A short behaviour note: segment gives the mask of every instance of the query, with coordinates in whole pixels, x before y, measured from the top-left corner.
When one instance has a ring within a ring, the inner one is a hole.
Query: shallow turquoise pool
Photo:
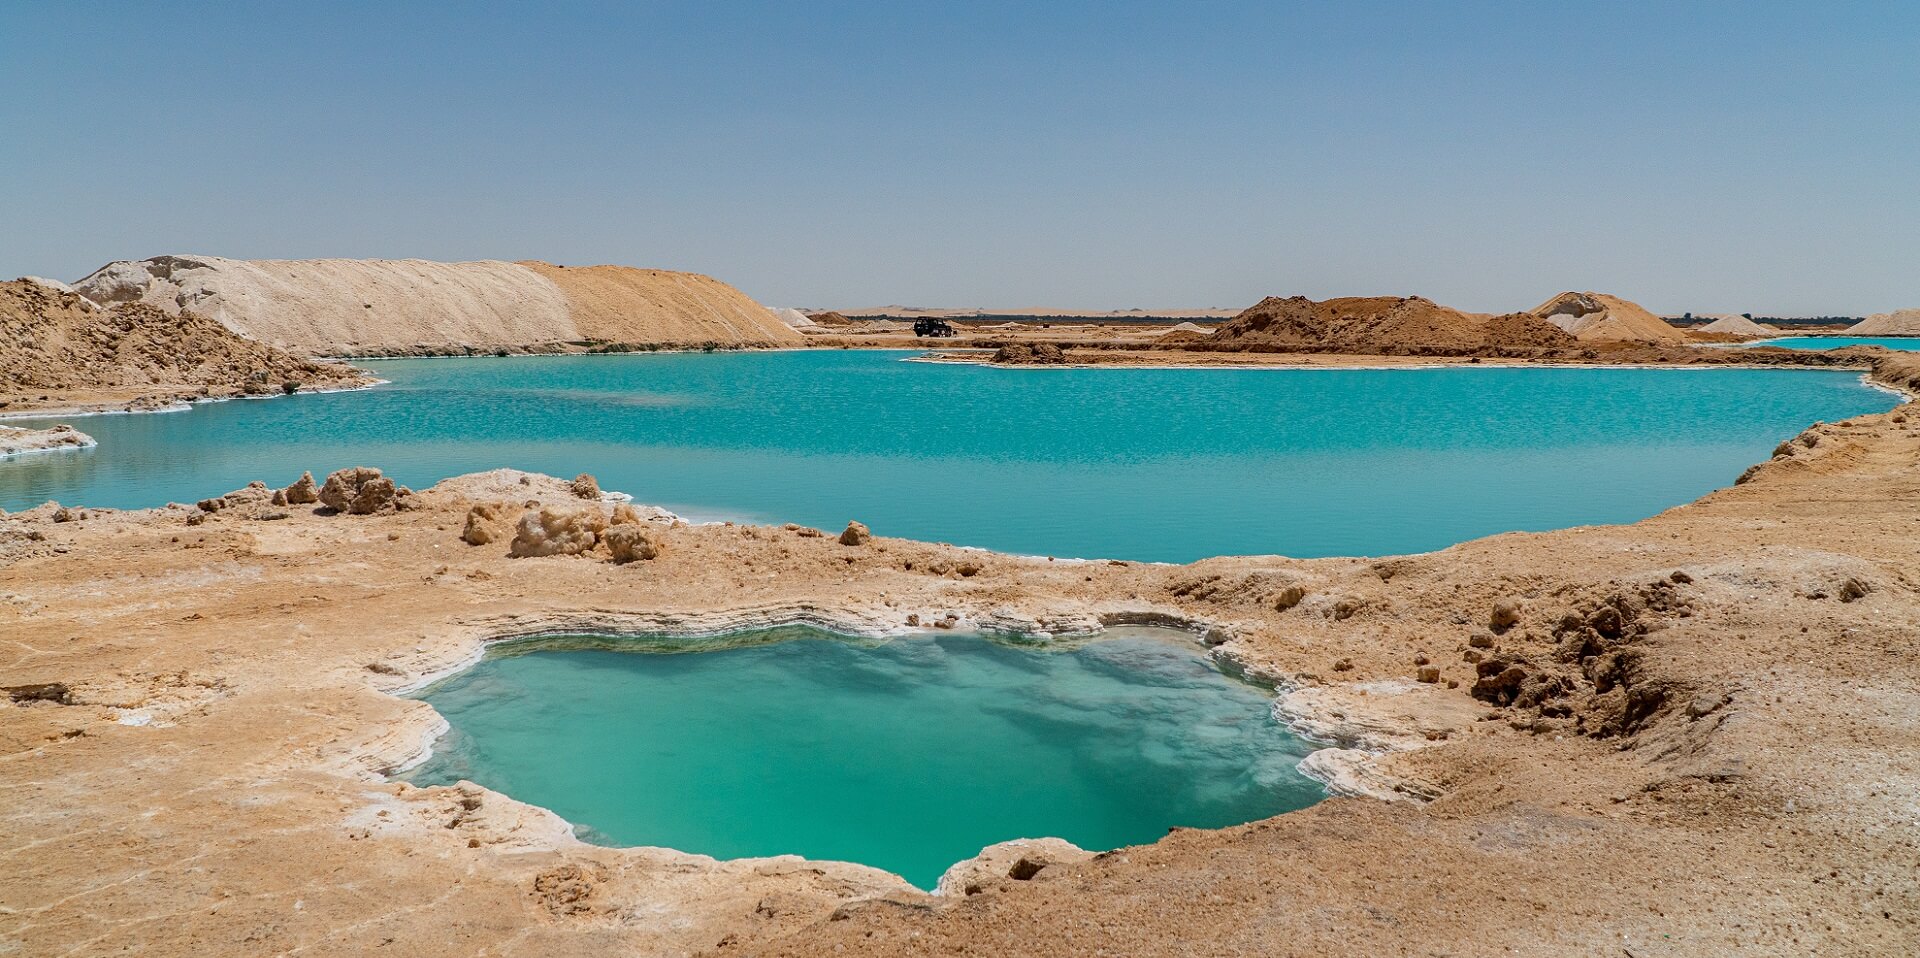
[[[1847,372],[1725,369],[1007,369],[901,361],[909,352],[815,351],[366,362],[392,384],[374,390],[198,405],[192,412],[74,419],[101,442],[97,449],[0,462],[0,508],[17,509],[49,501],[138,508],[217,495],[259,478],[276,484],[350,465],[376,465],[417,488],[454,474],[510,466],[562,476],[592,471],[604,486],[700,518],[724,517],[838,528],[857,518],[879,533],[1045,555],[1185,561],[1216,554],[1375,555],[1429,550],[1497,532],[1637,520],[1725,485],[1810,423],[1889,409],[1896,400]]]
[[[1014,646],[976,636],[944,634],[862,644],[800,627],[703,640],[548,640],[504,649],[423,694],[453,727],[429,762],[404,776],[417,784],[450,784],[464,778],[559,813],[597,844],[662,846],[724,858],[793,854],[874,865],[930,889],[944,869],[987,845],[1016,838],[1054,836],[1097,850],[1155,841],[1172,826],[1217,827],[1257,820],[1312,804],[1324,793],[1294,767],[1312,749],[1274,720],[1268,693],[1223,676],[1191,645],[1140,629],[1066,647]]]
[[[1827,350],[1850,346],[1877,346],[1894,350],[1911,351],[1920,350],[1920,337],[1860,337],[1838,336],[1796,336],[1754,341],[1742,345],[1749,347],[1758,346],[1771,346],[1794,349],[1813,350]]]

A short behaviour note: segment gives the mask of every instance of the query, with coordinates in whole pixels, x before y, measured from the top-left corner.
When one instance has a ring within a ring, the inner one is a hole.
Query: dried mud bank
[[[0,939],[27,954],[208,951],[593,953],[1394,954],[1905,954],[1920,949],[1920,692],[1920,593],[1920,418],[1902,410],[1808,429],[1731,488],[1633,525],[1496,536],[1430,554],[1371,560],[1227,556],[1182,566],[1051,561],[855,534],[622,517],[572,484],[504,472],[465,477],[413,494],[358,473],[332,490],[342,512],[240,492],[211,509],[29,511],[0,519],[0,918]],[[441,726],[428,705],[390,695],[469,661],[489,637],[566,630],[718,631],[791,620],[862,632],[947,627],[1067,632],[1122,622],[1192,623],[1229,663],[1284,690],[1281,708],[1305,731],[1342,744],[1315,769],[1350,791],[1404,799],[1341,798],[1237,829],[1177,831],[1158,843],[996,875],[1004,850],[968,874],[972,895],[929,897],[872,868],[787,858],[720,862],[667,850],[588,847],[552,815],[475,786],[418,789],[381,776],[419,755]],[[1882,360],[1875,379],[1911,389],[1920,363]]]

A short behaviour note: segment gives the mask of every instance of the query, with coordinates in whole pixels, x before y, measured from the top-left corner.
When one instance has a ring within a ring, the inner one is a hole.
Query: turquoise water
[[[1184,561],[1217,554],[1374,555],[1429,550],[1497,532],[1636,520],[1726,485],[1810,423],[1889,409],[1896,400],[1844,371],[1467,368],[1362,370],[1087,369],[1030,370],[903,362],[906,352],[820,351],[384,361],[365,364],[393,384],[369,391],[205,404],[183,413],[75,419],[102,443],[98,449],[0,462],[0,508],[19,509],[51,499],[92,506],[141,507],[218,495],[255,479],[285,484],[302,471],[374,464],[417,488],[458,473],[510,466],[568,477],[589,470],[608,488],[694,516],[794,522],[835,530],[858,518],[880,533],[1032,554]]]
[[[1911,351],[1920,350],[1920,337],[1859,337],[1837,336],[1802,336],[1798,337],[1786,337],[1750,342],[1744,346],[1772,346],[1795,349],[1814,350],[1827,350],[1850,346],[1877,346],[1894,350]]]
[[[1095,851],[1154,841],[1173,826],[1218,827],[1256,820],[1312,804],[1323,792],[1294,768],[1311,749],[1274,720],[1267,693],[1221,675],[1197,649],[1140,630],[1064,648],[1007,645],[976,636],[941,634],[862,644],[801,627],[735,635],[722,651],[706,641],[547,640],[495,655],[423,695],[453,726],[429,762],[404,776],[417,784],[450,784],[464,778],[557,812],[597,844],[662,846],[724,858],[793,854],[874,865],[929,889],[948,866],[1002,840],[1055,835]]]

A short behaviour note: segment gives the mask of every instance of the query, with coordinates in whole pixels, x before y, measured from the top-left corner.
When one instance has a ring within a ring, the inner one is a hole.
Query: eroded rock
[[[353,512],[353,505],[359,498],[363,487],[373,482],[386,482],[386,492],[390,495],[393,488],[390,480],[384,480],[380,469],[368,467],[354,467],[336,471],[330,474],[317,495],[318,501],[323,505],[337,512]],[[370,497],[368,505],[375,500]],[[375,498],[381,494],[376,492]]]
[[[935,890],[936,895],[959,897],[977,894],[1001,882],[1033,880],[1047,868],[1080,862],[1092,858],[1094,854],[1060,838],[1019,839],[987,846],[975,857],[956,863],[941,876]]]
[[[613,561],[620,563],[642,560],[650,560],[659,556],[663,550],[663,544],[658,533],[641,524],[627,523],[613,525],[606,529],[603,537],[609,548]]]
[[[469,509],[461,539],[471,545],[485,545],[506,537],[511,529],[507,503],[501,502],[475,504]]]
[[[850,522],[839,538],[841,545],[855,546],[863,545],[871,539],[871,533],[866,525],[856,520]]]
[[[275,504],[291,505],[312,504],[320,501],[318,487],[311,472],[306,470],[298,480],[281,491],[284,501]]]
[[[549,506],[523,514],[517,523],[516,532],[510,548],[510,555],[517,558],[580,554],[593,549],[598,542],[600,533],[606,529],[606,520],[598,508],[565,508]]]

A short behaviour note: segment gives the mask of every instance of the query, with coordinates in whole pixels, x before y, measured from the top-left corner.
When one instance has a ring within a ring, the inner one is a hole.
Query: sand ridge
[[[671,345],[760,345],[796,342],[799,336],[739,291],[707,276],[609,266],[573,269],[546,264],[491,261],[444,263],[421,260],[242,260],[200,255],[170,255],[109,264],[73,285],[83,295],[102,304],[140,302],[171,313],[190,311],[206,315],[244,336],[294,351],[318,355],[363,355],[409,351],[463,351],[596,340],[628,344]]]
[[[535,261],[517,263],[555,284],[565,298],[578,338],[627,343],[699,344],[704,343],[799,343],[801,337],[785,324],[770,315],[770,311],[727,284],[700,274],[615,266],[566,267]]]

